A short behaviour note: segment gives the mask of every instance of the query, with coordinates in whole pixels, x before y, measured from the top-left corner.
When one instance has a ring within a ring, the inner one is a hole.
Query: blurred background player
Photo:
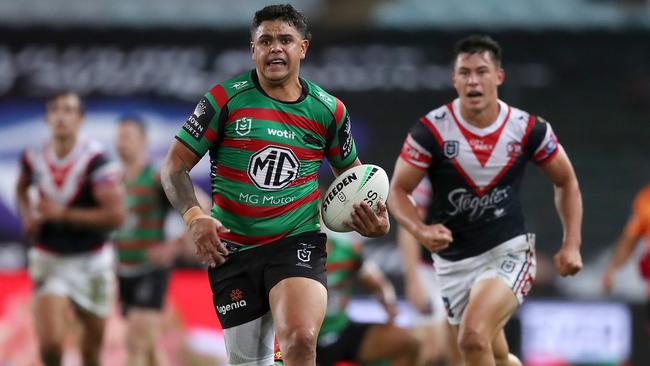
[[[110,230],[119,227],[125,218],[124,195],[117,166],[109,162],[100,143],[80,135],[84,114],[83,102],[76,93],[62,92],[47,99],[45,119],[51,134],[47,142],[27,148],[22,157],[21,173],[17,186],[17,203],[25,231],[34,244],[29,253],[29,269],[35,288],[34,314],[42,361],[46,365],[60,365],[63,342],[69,320],[67,315],[72,307],[83,328],[81,351],[84,365],[98,365],[106,319],[112,307],[115,281],[113,248],[107,242]],[[30,187],[35,187],[39,196],[36,200],[30,193]]]
[[[607,292],[611,291],[614,285],[614,280],[616,273],[633,254],[638,244],[645,241],[646,246],[650,247],[650,185],[646,185],[636,196],[633,203],[632,213],[619,238],[612,258],[602,278],[602,285]],[[645,254],[643,255],[639,264],[639,270],[641,275],[646,281],[646,295],[649,300],[646,303],[646,333],[650,336],[650,293],[650,250],[646,249]]]
[[[350,239],[350,235],[344,235],[328,232],[327,249],[327,268],[328,300],[327,311],[318,337],[317,362],[319,366],[334,366],[338,362],[344,361],[368,364],[387,359],[391,365],[417,366],[419,347],[418,340],[411,331],[393,324],[398,312],[396,295],[392,285],[376,264],[368,261],[364,262],[362,256],[362,242]],[[354,322],[347,316],[347,306],[353,294],[357,278],[379,300],[387,315],[386,324]]]
[[[118,123],[116,142],[117,151],[122,164],[123,179],[126,190],[126,203],[128,214],[124,225],[114,233],[114,243],[117,249],[119,264],[118,268],[119,296],[123,313],[127,320],[127,330],[128,364],[132,366],[166,364],[164,353],[159,344],[162,324],[161,314],[164,304],[171,266],[177,254],[182,250],[184,235],[166,241],[164,225],[166,217],[171,208],[162,188],[158,172],[149,158],[146,128],[144,121],[137,116],[125,116]]]
[[[566,153],[557,141],[549,123],[524,111],[512,107],[498,99],[498,88],[504,80],[505,73],[501,66],[501,47],[489,36],[469,36],[459,41],[455,46],[452,81],[459,98],[428,113],[410,130],[395,166],[389,199],[392,213],[405,228],[433,253],[436,271],[448,317],[464,363],[468,365],[521,365],[520,361],[509,351],[503,328],[529,292],[534,280],[536,267],[534,235],[526,232],[523,214],[518,193],[525,166],[529,160],[535,162],[554,186],[556,209],[562,223],[564,234],[562,246],[554,258],[557,271],[561,276],[574,275],[583,267],[580,253],[582,213],[582,200],[576,176]],[[428,222],[424,223],[409,196],[425,175],[429,176],[433,189],[433,204],[429,206]]]
[[[325,156],[336,175],[360,164],[351,130],[350,118],[343,103],[314,83],[300,77],[300,65],[307,53],[310,37],[305,16],[290,5],[271,5],[256,12],[250,30],[250,49],[255,68],[216,85],[199,101],[193,113],[179,131],[168,152],[161,174],[164,189],[171,203],[181,212],[194,240],[199,257],[210,265],[209,274],[215,309],[222,325],[230,364],[267,366],[273,362],[273,341],[276,334],[286,365],[315,365],[316,338],[327,306],[325,266],[326,252],[324,234],[320,232],[318,171]],[[205,215],[199,207],[188,173],[208,151],[210,156],[213,200],[212,216]],[[376,214],[367,204],[360,204],[352,215],[349,225],[363,235],[373,237],[385,235],[389,229],[389,218],[384,204]]]
[[[431,252],[420,244],[415,237],[400,225],[398,225],[397,238],[403,262],[404,284],[406,297],[415,310],[414,319],[416,333],[422,345],[420,356],[421,361],[426,365],[430,365],[446,361],[453,365],[459,363],[459,357],[455,342],[449,334],[445,308],[437,281]],[[419,215],[425,221],[427,208],[431,201],[431,182],[425,177],[414,190],[411,195],[417,207]]]

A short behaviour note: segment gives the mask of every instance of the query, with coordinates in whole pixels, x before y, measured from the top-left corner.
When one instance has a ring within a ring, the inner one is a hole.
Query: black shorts
[[[237,245],[225,243],[231,252],[224,263],[214,268],[209,268],[208,273],[213,296],[213,303],[223,330],[243,324],[258,318],[270,311],[269,298],[269,292],[281,280],[292,277],[302,277],[314,279],[327,288],[326,277],[326,235],[318,232],[313,232],[305,234],[284,238],[275,242],[251,249],[238,252],[233,252]]]
[[[132,276],[118,276],[119,284],[119,292],[122,314],[126,315],[131,308],[140,308],[158,310],[162,310],[169,279],[169,270],[165,268],[160,268],[140,275]]]
[[[360,349],[368,329],[375,324],[350,322],[336,340],[328,340],[326,336],[320,338],[317,347],[317,364],[320,366],[334,366],[337,362],[346,361],[354,362],[358,361]]]

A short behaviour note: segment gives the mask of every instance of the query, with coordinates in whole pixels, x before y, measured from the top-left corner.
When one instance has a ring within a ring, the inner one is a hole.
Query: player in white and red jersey
[[[61,364],[63,343],[69,321],[68,316],[71,306],[83,327],[81,352],[84,365],[98,365],[105,322],[113,302],[114,282],[114,256],[112,248],[106,244],[110,230],[118,227],[124,219],[123,193],[117,168],[110,163],[98,142],[78,136],[83,119],[83,104],[75,93],[65,92],[54,96],[47,101],[45,118],[51,133],[47,142],[28,147],[22,156],[21,173],[17,186],[17,203],[25,231],[34,245],[29,251],[29,271],[35,286],[34,315],[42,362],[47,366]],[[28,193],[32,186],[38,191],[38,201]]]
[[[465,365],[519,365],[520,361],[510,354],[502,328],[529,291],[535,276],[534,236],[526,232],[518,193],[526,162],[531,161],[538,165],[554,186],[556,207],[564,228],[564,243],[554,258],[557,270],[563,276],[576,274],[582,267],[580,252],[582,211],[581,194],[573,168],[565,152],[558,142],[549,123],[526,112],[510,106],[498,99],[497,89],[505,77],[501,64],[501,48],[495,41],[486,36],[470,36],[457,43],[451,79],[459,97],[421,118],[410,131],[396,164],[389,197],[389,206],[401,225],[434,254],[434,261],[448,320],[456,337]],[[429,206],[428,221],[424,223],[408,196],[426,174],[432,180],[433,200]]]

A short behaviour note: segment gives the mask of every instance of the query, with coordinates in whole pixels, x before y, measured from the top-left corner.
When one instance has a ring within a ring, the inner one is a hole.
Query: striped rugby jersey
[[[219,235],[226,240],[245,245],[258,245],[267,244],[284,237],[319,230],[319,192],[317,174],[324,157],[336,168],[345,168],[357,158],[355,143],[351,134],[350,118],[343,103],[310,81],[301,78],[302,95],[296,102],[282,102],[267,96],[258,84],[256,72],[254,70],[214,86],[198,103],[193,113],[178,132],[176,138],[199,156],[210,153],[213,202],[212,215],[232,231]]]
[[[500,111],[496,121],[486,128],[477,128],[462,119],[459,109],[459,99],[430,112],[413,126],[404,143],[400,158],[419,169],[426,170],[432,185],[432,199],[428,207],[427,223],[442,223],[451,230],[454,240],[450,246],[437,254],[448,260],[457,260],[478,255],[514,237],[525,233],[524,218],[518,194],[526,163],[532,161],[537,164],[544,164],[551,161],[559,150],[559,145],[549,122],[499,101]]]

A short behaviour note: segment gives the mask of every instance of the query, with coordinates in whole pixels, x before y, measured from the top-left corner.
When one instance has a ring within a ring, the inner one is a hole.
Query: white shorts
[[[434,262],[444,304],[447,310],[448,322],[453,325],[460,324],[463,313],[468,303],[470,290],[476,282],[486,279],[499,278],[505,282],[507,286],[511,288],[520,305],[532,286],[536,273],[535,238],[534,234],[524,234],[511,239],[488,251],[477,256],[455,261],[448,261],[434,254]]]
[[[431,312],[422,313],[416,310],[415,309],[413,319],[416,325],[438,323],[444,321],[446,318],[446,310],[442,298],[435,270],[433,265],[429,263],[420,263],[417,270],[421,283],[424,285],[429,296],[431,307]]]
[[[29,252],[29,271],[36,288],[36,295],[53,294],[64,296],[69,298],[77,305],[85,310],[102,317],[108,316],[114,302],[115,290],[115,260],[113,247],[109,245],[105,245],[96,252],[71,255],[59,255],[36,248],[31,248]]]

